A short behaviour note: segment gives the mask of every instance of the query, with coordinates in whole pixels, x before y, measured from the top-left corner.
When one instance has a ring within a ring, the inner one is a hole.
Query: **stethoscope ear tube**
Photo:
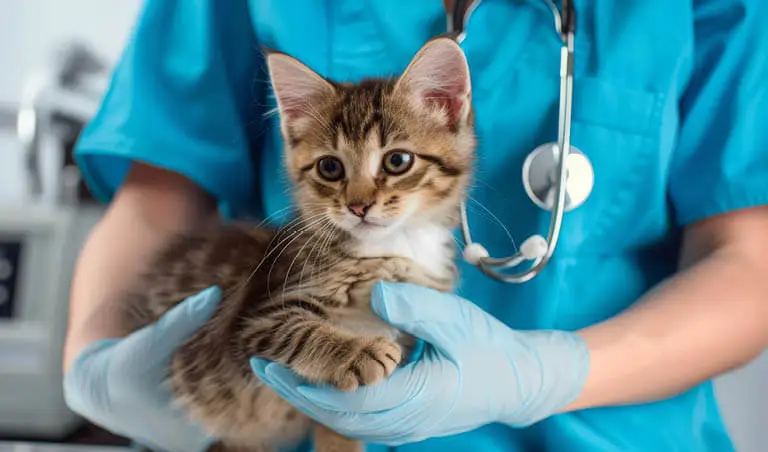
[[[464,29],[465,18],[466,12],[473,0],[454,0],[455,2],[452,9],[452,12],[449,19],[450,23],[451,30],[456,33],[462,33]]]
[[[568,179],[567,164],[571,149],[571,122],[574,63],[574,40],[575,16],[572,3],[568,1],[563,1],[564,13],[560,13],[551,1],[547,1],[554,13],[558,30],[563,39],[563,45],[561,49],[559,121],[557,143],[551,143],[542,147],[551,147],[557,164],[557,176],[554,181],[554,191],[555,195],[547,238],[536,235],[529,237],[521,246],[519,251],[511,256],[503,258],[493,258],[483,246],[472,241],[465,202],[460,203],[462,234],[465,242],[464,259],[475,266],[486,275],[507,283],[522,283],[530,280],[540,273],[550,260],[556,247],[562,227],[562,220],[567,207],[567,185]],[[528,269],[513,273],[501,272],[517,267],[527,261],[533,261]],[[532,152],[529,159],[538,151],[542,151],[541,147]],[[523,181],[530,181],[528,175],[524,174]],[[529,170],[532,165],[524,165],[524,170]],[[535,199],[539,205],[547,204]],[[453,17],[454,25],[458,17]],[[530,196],[532,191],[526,186]]]

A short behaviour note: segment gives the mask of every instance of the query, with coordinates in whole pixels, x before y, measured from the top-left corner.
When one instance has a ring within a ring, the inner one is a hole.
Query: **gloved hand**
[[[172,395],[167,385],[168,365],[175,349],[180,345],[208,320],[215,310],[221,298],[221,291],[216,287],[211,287],[177,305],[156,322],[124,338],[98,341],[85,348],[75,360],[64,377],[64,392],[67,405],[75,412],[110,431],[138,442],[154,451],[178,451],[191,452],[205,450],[213,440],[207,437],[202,428],[192,423],[181,409],[172,405]]]
[[[317,421],[344,435],[372,443],[396,445],[465,432],[489,423],[499,422],[512,426],[527,426],[553,414],[580,395],[589,366],[589,352],[583,341],[573,333],[561,331],[514,331],[470,302],[459,297],[408,284],[389,284],[379,283],[372,298],[372,308],[383,320],[428,342],[421,358],[397,370],[384,382],[352,392],[342,392],[334,388],[310,386],[290,370],[278,364],[254,358],[251,364],[255,372],[283,398]]]

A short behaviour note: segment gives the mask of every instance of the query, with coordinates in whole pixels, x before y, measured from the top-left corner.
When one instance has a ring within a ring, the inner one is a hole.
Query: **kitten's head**
[[[325,218],[337,227],[359,238],[383,237],[392,232],[427,223],[455,224],[457,209],[468,184],[475,148],[469,71],[464,54],[456,42],[448,38],[438,38],[429,42],[418,52],[402,75],[396,79],[369,79],[353,84],[341,84],[326,80],[293,58],[277,53],[268,54],[268,67],[278,106],[282,134],[285,142],[286,165],[293,183],[297,205],[304,217]]]

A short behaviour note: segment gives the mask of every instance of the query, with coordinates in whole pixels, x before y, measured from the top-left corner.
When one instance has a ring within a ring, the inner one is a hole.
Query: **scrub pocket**
[[[674,261],[666,258],[657,248],[668,231],[667,198],[667,168],[673,144],[663,136],[665,96],[655,92],[616,86],[594,78],[580,78],[574,85],[574,105],[572,119],[572,143],[589,157],[595,174],[593,191],[585,204],[565,215],[561,237],[550,274],[555,303],[551,312],[555,328],[579,329],[611,317],[626,309],[647,291],[649,287],[673,271]],[[590,284],[580,284],[585,279]]]
[[[661,131],[665,96],[660,93],[617,86],[595,78],[582,77],[576,79],[574,85],[572,121],[572,144],[586,154],[592,163],[594,174],[594,185],[591,195],[583,205],[566,214],[560,250],[562,254],[582,253],[587,249],[589,253],[610,254],[620,253],[663,231],[666,206],[666,176],[664,160],[668,158],[669,151],[662,149]]]

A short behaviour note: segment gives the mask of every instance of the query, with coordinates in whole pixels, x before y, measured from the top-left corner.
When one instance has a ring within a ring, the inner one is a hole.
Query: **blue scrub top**
[[[727,211],[768,203],[768,60],[760,55],[768,55],[768,4],[764,0],[642,1],[575,0],[578,15],[572,141],[590,157],[595,170],[594,192],[582,207],[566,215],[561,240],[551,263],[537,279],[522,285],[498,284],[469,266],[462,267],[461,293],[512,327],[576,329],[604,320],[626,309],[654,285],[675,271],[681,229],[692,222]],[[396,1],[390,0],[147,0],[100,110],[78,141],[77,159],[93,192],[107,202],[121,183],[131,161],[140,161],[182,173],[210,192],[226,210],[237,215],[266,216],[288,204],[282,175],[281,143],[275,115],[265,115],[274,105],[261,52],[262,45],[291,54],[326,76],[342,81],[399,74],[426,40],[445,32],[446,20],[441,0]],[[545,230],[549,216],[529,202],[521,183],[521,167],[526,154],[541,143],[555,139],[557,130],[559,43],[551,15],[542,1],[483,0],[469,20],[464,48],[470,65],[479,139],[479,166],[469,211],[476,238],[499,256],[515,249],[505,229],[482,212],[481,205],[493,212],[517,240]],[[465,434],[398,447],[401,452],[550,450],[555,451],[732,451],[709,382],[668,400],[637,406],[601,408],[554,416],[524,430],[492,425]],[[371,444],[368,451],[388,450]]]

